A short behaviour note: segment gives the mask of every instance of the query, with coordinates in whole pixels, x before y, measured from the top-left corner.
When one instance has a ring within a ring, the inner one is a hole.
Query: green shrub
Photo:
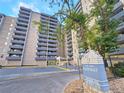
[[[124,61],[123,63],[121,62],[116,64],[115,64],[113,68],[112,69],[113,74],[116,76],[120,77],[124,77]]]
[[[56,65],[56,61],[48,61],[48,65]]]
[[[0,69],[2,69],[2,66],[0,64]]]

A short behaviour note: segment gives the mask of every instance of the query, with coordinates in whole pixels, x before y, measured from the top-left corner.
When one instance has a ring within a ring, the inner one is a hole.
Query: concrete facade
[[[58,24],[58,22],[57,18],[55,18],[49,15],[41,13],[38,13],[26,8],[22,7],[20,7],[19,13],[17,18],[15,18],[7,16],[1,14],[0,17],[3,21],[0,21],[3,25],[1,26],[0,35],[0,45],[3,45],[1,46],[0,47],[0,65],[5,66],[39,66],[46,67],[48,61],[56,61],[56,56],[58,56],[58,50],[56,34],[56,28]],[[43,28],[40,29],[42,29],[41,31],[43,32],[38,32],[38,28],[35,24],[34,26],[34,21],[39,22],[41,21]]]
[[[13,32],[15,25],[16,18],[11,17],[7,16],[4,16],[4,19],[2,20],[4,20],[1,27],[0,32],[0,65],[6,66],[5,65],[9,64],[7,60],[6,59],[6,58],[8,54],[9,48],[10,42],[11,44],[11,40],[13,33]]]

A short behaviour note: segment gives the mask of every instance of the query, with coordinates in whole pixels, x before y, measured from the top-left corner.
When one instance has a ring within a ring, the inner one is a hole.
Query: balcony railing
[[[17,26],[16,29],[18,29],[22,30],[27,31],[27,27]]]
[[[122,5],[121,1],[120,1],[116,3],[114,7],[113,11],[122,6]]]
[[[25,41],[19,40],[12,40],[12,43],[19,44],[24,44]]]
[[[26,32],[15,30],[14,33],[22,35],[26,35]]]
[[[10,56],[6,58],[8,61],[21,61],[21,57],[12,57]]]
[[[124,11],[122,11],[120,12],[114,16],[110,18],[112,19],[110,20],[115,19],[117,19],[115,20],[119,19],[124,16]]]
[[[48,48],[49,51],[57,51],[57,48]]]
[[[22,22],[21,22],[17,20],[17,22],[16,23],[21,25],[28,26],[28,23]]]
[[[120,23],[117,29],[119,31],[123,31],[124,29],[124,22],[123,22],[121,23]]]
[[[124,48],[123,47],[116,50],[116,51],[110,54],[111,55],[123,55],[124,53]]]
[[[118,41],[119,43],[123,43],[124,41],[124,35],[119,35],[118,37]]]
[[[17,55],[22,55],[22,51],[9,51],[8,53],[10,54]]]
[[[45,47],[38,47],[37,50],[42,51],[44,51],[48,49]]]
[[[25,40],[25,36],[13,35],[13,38],[20,39],[21,39]]]
[[[18,20],[20,20],[26,23],[30,22],[29,21],[28,19],[20,18],[19,16]]]
[[[10,45],[10,48],[19,49],[23,49],[23,46],[19,45]]]
[[[57,40],[48,40],[48,42],[55,43],[57,43]]]

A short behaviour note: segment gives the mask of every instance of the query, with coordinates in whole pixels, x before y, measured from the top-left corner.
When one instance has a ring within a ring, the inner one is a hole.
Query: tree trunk
[[[105,68],[109,67],[108,66],[107,59],[105,58],[103,58]]]

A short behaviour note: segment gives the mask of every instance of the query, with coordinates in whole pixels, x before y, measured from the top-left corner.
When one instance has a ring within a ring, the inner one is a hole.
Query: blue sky
[[[55,6],[51,8],[50,9],[49,4],[50,3],[46,2],[46,0],[0,0],[0,13],[2,13],[6,15],[13,16],[17,16],[19,9],[20,6],[22,6],[32,9],[32,10],[37,12],[41,12],[53,15],[56,11],[57,13],[58,7],[59,6]]]

